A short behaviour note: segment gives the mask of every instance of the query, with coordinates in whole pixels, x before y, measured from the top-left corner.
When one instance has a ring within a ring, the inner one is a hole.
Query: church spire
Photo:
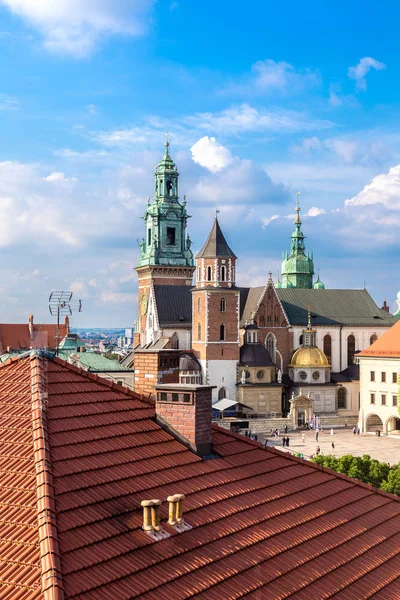
[[[282,262],[282,288],[304,288],[311,289],[313,286],[313,280],[314,270],[313,259],[310,253],[306,254],[305,243],[304,244],[305,237],[301,229],[302,223],[300,215],[299,191],[297,191],[296,207],[295,209],[296,213],[294,222],[295,228],[291,236],[290,249],[290,254],[285,256]]]

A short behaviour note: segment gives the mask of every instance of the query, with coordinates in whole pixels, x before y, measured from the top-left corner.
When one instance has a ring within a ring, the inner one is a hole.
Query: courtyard
[[[269,445],[291,453],[301,452],[307,457],[316,452],[316,447],[319,445],[322,454],[332,454],[338,457],[348,454],[359,456],[366,454],[382,462],[390,463],[392,465],[400,462],[400,436],[376,436],[373,434],[367,434],[353,435],[352,430],[342,429],[336,429],[332,436],[329,429],[324,430],[319,432],[318,442],[316,442],[316,433],[312,430],[304,431],[288,432],[290,448],[282,447],[282,436],[277,440],[270,436],[260,435],[257,440],[263,442],[267,437]],[[336,448],[332,449],[332,441],[333,441]],[[304,444],[301,438],[304,432]]]

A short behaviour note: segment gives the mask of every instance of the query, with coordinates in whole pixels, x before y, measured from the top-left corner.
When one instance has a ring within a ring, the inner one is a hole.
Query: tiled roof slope
[[[5,600],[32,600],[42,598],[40,558],[38,527],[32,419],[31,372],[29,361],[21,361],[0,369],[0,505],[1,509],[0,526],[0,599]]]
[[[363,357],[365,356],[378,357],[390,357],[395,358],[400,357],[400,321],[396,319],[396,323],[379,338],[365,350],[357,355]]]
[[[122,388],[96,378],[58,360],[41,359],[48,393],[47,424],[55,496],[56,524],[60,548],[62,579],[66,599],[93,600],[125,599],[158,600],[261,598],[311,600],[330,598],[349,600],[373,598],[389,600],[400,597],[400,584],[397,578],[400,568],[400,499],[336,473],[272,449],[265,450],[258,444],[218,428],[213,431],[214,448],[219,458],[203,461],[188,450],[155,422],[153,408]],[[171,538],[155,543],[142,529],[141,500],[162,498],[161,519]],[[185,493],[184,517],[193,529],[179,534],[167,526],[167,495]],[[0,383],[8,369],[24,372],[28,358],[0,368]],[[7,388],[7,401],[11,403],[21,387],[14,382]],[[3,500],[7,497],[7,475],[3,473]]]
[[[0,324],[0,354],[5,353],[8,347],[14,350],[36,348],[56,347],[56,342],[57,328],[56,324],[32,324],[32,338],[28,324]],[[68,327],[64,324],[60,324],[60,336],[63,337],[68,333]]]
[[[155,285],[154,289],[157,308],[158,319],[160,327],[164,327],[173,326],[177,327],[191,324],[192,314],[192,301],[191,286],[165,285]]]

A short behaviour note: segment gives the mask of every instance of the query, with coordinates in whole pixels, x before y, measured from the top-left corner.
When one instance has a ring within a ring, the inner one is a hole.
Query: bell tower
[[[169,140],[168,135],[165,145],[165,153],[160,162],[155,168],[154,179],[154,197],[152,203],[148,197],[145,213],[143,217],[145,224],[145,234],[140,244],[140,252],[137,265],[135,269],[138,275],[139,291],[138,289],[139,317],[135,324],[136,341],[146,344],[145,335],[148,318],[155,319],[154,309],[151,305],[151,290],[154,285],[164,285],[191,286],[195,268],[190,237],[186,233],[187,221],[190,217],[187,212],[186,205],[186,198],[180,203],[178,193],[178,183],[179,173],[176,166],[169,153]]]
[[[314,270],[313,255],[306,251],[304,241],[305,237],[301,229],[302,222],[300,216],[300,207],[298,198],[297,196],[296,206],[296,215],[294,223],[295,227],[294,231],[291,237],[291,242],[290,253],[286,252],[282,257],[282,281],[279,287],[286,288],[302,288],[311,289],[313,286],[313,280]],[[301,193],[297,191],[297,195]]]
[[[240,293],[235,284],[237,258],[227,243],[216,217],[210,233],[203,247],[196,257],[196,287],[192,289],[192,349],[201,364],[204,384],[217,387],[213,391],[213,402],[220,397],[236,398],[237,365],[240,357],[239,321],[240,309]]]

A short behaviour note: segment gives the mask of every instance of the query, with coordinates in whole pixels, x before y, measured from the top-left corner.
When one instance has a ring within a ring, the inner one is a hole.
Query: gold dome
[[[289,367],[329,367],[330,365],[325,353],[316,347],[299,347],[296,351],[292,357]]]

